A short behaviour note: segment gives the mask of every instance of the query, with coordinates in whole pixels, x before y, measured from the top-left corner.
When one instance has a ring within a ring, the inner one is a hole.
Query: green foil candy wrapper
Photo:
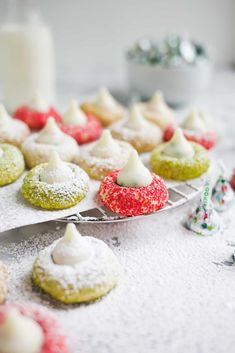
[[[222,225],[222,221],[220,217],[215,210],[211,202],[211,183],[208,178],[205,182],[201,197],[199,204],[195,210],[189,216],[186,222],[186,227],[190,230],[197,234],[204,236],[217,234],[221,232],[223,227]]]

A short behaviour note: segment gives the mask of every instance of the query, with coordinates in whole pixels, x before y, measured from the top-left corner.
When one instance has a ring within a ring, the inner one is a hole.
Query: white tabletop
[[[116,289],[100,302],[81,307],[70,314],[77,322],[76,335],[69,330],[75,352],[92,353],[145,353],[226,353],[234,351],[235,343],[235,268],[222,264],[228,260],[235,249],[230,243],[235,241],[235,230],[234,206],[230,213],[233,217],[229,223],[227,214],[223,215],[227,228],[224,234],[212,237],[202,237],[193,235],[182,226],[181,221],[187,213],[190,206],[188,205],[168,213],[159,214],[156,218],[119,224],[81,226],[80,230],[103,239],[111,244],[118,242],[118,246],[113,248],[124,268],[124,274],[122,282]],[[231,147],[235,137],[235,73],[230,71],[221,71],[216,74],[211,88],[207,94],[195,103],[203,107],[226,123],[227,133],[217,150],[218,155],[224,159],[229,168],[235,166],[235,147]]]
[[[227,228],[222,235],[207,237],[196,236],[182,227],[182,222],[192,204],[185,206],[147,219],[117,224],[85,225],[79,226],[81,233],[102,239],[109,244],[119,259],[124,271],[121,282],[118,287],[100,301],[91,304],[65,308],[65,307],[53,307],[67,332],[73,353],[217,353],[234,352],[235,342],[235,266],[228,266],[231,254],[235,251],[235,226],[234,207],[223,215]],[[224,72],[216,75],[214,84],[211,90],[199,103],[227,123],[229,133],[216,151],[225,161],[230,169],[234,163],[235,150],[232,146],[232,127],[235,117],[235,74],[231,72]],[[27,295],[21,299],[31,298],[31,286],[26,288]],[[40,301],[38,294],[33,294],[33,300]],[[51,306],[47,301],[41,300],[44,305]],[[10,293],[10,299],[14,299],[16,294]],[[18,282],[15,290],[20,290]]]

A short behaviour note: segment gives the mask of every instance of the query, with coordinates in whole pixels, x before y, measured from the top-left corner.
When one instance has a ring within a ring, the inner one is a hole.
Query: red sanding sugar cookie
[[[106,176],[101,183],[99,191],[99,196],[101,201],[107,208],[116,213],[128,216],[134,216],[151,213],[160,209],[165,205],[168,200],[168,192],[164,180],[155,174],[153,174],[153,179],[150,185],[139,187],[126,187],[120,186],[116,183],[117,179],[118,171],[114,171]]]
[[[30,129],[37,130],[43,128],[47,121],[47,120],[50,116],[54,117],[55,121],[59,122],[61,119],[60,114],[54,109],[56,108],[51,107],[45,112],[41,112],[29,109],[27,106],[21,106],[15,111],[13,117],[23,121],[28,125]]]
[[[217,136],[216,132],[210,131],[200,134],[195,132],[191,132],[183,129],[184,136],[190,141],[195,142],[202,145],[205,148],[209,150],[215,146],[217,140]],[[175,129],[175,127],[171,125],[170,125],[165,129],[164,134],[164,141],[169,141],[172,137],[174,133]]]
[[[4,321],[6,313],[12,308],[15,308],[20,311],[21,314],[30,318],[37,322],[41,327],[43,331],[45,337],[43,347],[39,353],[71,353],[67,345],[67,341],[65,337],[62,333],[59,325],[53,314],[52,314],[47,310],[38,305],[30,304],[8,304],[0,306],[0,326]]]
[[[62,123],[59,124],[60,127],[62,131],[66,133],[75,139],[79,144],[83,144],[94,141],[100,137],[102,131],[102,127],[99,121],[93,116],[89,114],[86,114],[87,118],[87,123],[84,125],[66,125]]]

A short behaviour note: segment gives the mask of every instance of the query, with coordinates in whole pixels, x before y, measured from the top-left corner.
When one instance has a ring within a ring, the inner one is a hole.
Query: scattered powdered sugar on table
[[[176,353],[226,353],[233,350],[235,342],[233,328],[235,324],[235,267],[223,265],[230,262],[232,253],[235,249],[235,239],[234,234],[235,220],[232,220],[225,232],[221,235],[212,237],[195,236],[180,224],[191,206],[181,207],[182,214],[175,209],[145,221],[141,220],[116,224],[79,225],[79,230],[84,235],[94,236],[106,242],[112,249],[118,258],[124,271],[119,285],[104,298],[88,305],[61,305],[32,285],[30,278],[32,264],[38,252],[62,235],[65,226],[50,222],[47,227],[48,231],[36,232],[21,242],[1,244],[0,257],[8,255],[6,261],[9,265],[10,274],[10,283],[9,300],[20,301],[30,300],[52,309],[59,318],[68,336],[72,353],[137,353],[147,352]],[[230,211],[230,217],[234,212],[234,207]]]
[[[31,272],[32,266],[38,253],[51,244],[55,239],[55,238],[60,236],[62,234],[57,230],[55,230],[55,234],[48,233],[44,234],[35,234],[31,237],[26,240],[20,241],[20,243],[12,243],[0,246],[0,258],[5,256],[7,253],[7,258],[5,261],[7,264],[7,268],[10,275],[9,280],[9,289],[10,297],[11,301],[18,301],[22,299],[24,300],[37,301],[35,296],[32,291]]]

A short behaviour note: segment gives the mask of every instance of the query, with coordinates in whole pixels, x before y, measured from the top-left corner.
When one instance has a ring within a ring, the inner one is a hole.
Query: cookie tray
[[[119,214],[114,213],[106,208],[106,207],[101,205],[97,207],[93,208],[64,217],[57,220],[57,221],[62,222],[85,223],[105,223],[125,221],[133,220],[146,217],[152,216],[157,214],[180,206],[184,204],[194,198],[201,191],[203,184],[204,177],[197,179],[179,183],[178,185],[168,187],[169,199],[166,205],[161,209],[153,213],[144,215],[136,216],[123,216]]]

